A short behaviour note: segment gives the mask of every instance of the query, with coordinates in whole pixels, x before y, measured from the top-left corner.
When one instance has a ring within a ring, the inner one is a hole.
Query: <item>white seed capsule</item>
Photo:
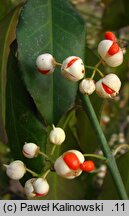
[[[40,178],[31,178],[33,179],[29,179],[25,184],[25,188],[24,186],[25,194],[28,195],[26,196],[31,198],[34,197],[38,197],[47,195],[47,194],[49,191],[49,185],[46,179]]]
[[[98,52],[99,54],[102,58],[107,64],[108,65],[111,67],[116,67],[123,63],[123,53],[120,47],[119,51],[115,54],[114,55],[110,55],[108,54],[108,50],[109,50],[113,43],[113,41],[109,40],[103,40],[99,43],[98,48]]]
[[[104,59],[107,64],[111,67],[116,67],[123,63],[123,53],[121,49],[120,50],[120,51],[113,55],[112,56],[108,54],[106,56]]]
[[[64,142],[65,138],[65,133],[63,129],[59,127],[55,127],[53,124],[53,129],[51,131],[49,135],[49,139],[51,143],[58,145],[60,145]]]
[[[69,57],[64,60],[61,68],[62,74],[64,77],[71,81],[75,81],[74,82],[78,81],[84,77],[85,71],[84,65],[82,59],[76,56],[71,56]]]
[[[64,160],[64,154],[65,156],[68,152],[73,153],[77,156],[78,159],[80,164],[84,162],[85,159],[82,153],[76,150],[70,150],[66,152],[62,155],[55,161],[54,168],[56,172],[58,175],[63,177],[67,179],[73,179],[78,176],[82,173],[82,171],[79,167],[75,170],[71,169],[68,165]]]
[[[99,43],[98,48],[98,52],[99,54],[102,58],[103,60],[105,58],[108,52],[108,51],[112,45],[113,43],[113,41],[109,40],[103,40]]]
[[[39,149],[39,148],[36,144],[32,143],[25,143],[25,146],[24,144],[22,152],[25,157],[29,158],[33,158],[37,156]]]
[[[91,95],[95,90],[95,84],[94,80],[93,80],[90,78],[85,78],[87,79],[83,79],[80,84],[79,87],[80,92],[84,94]]]
[[[55,62],[54,58],[51,54],[47,53],[43,54],[42,54],[37,57],[36,61],[36,65],[39,72],[46,75],[51,74],[53,73],[55,68],[55,63],[53,62]]]
[[[120,80],[116,74],[110,74],[106,75],[104,78],[100,79],[97,83],[96,81],[96,92],[100,97],[107,98],[112,98],[118,95],[121,85],[121,81]]]
[[[9,177],[14,180],[18,180],[22,178],[26,172],[26,168],[23,162],[19,160],[17,160],[12,162],[8,165],[3,165],[7,168],[6,173],[8,176]]]
[[[36,179],[34,178],[30,179],[25,183],[24,189],[26,196],[31,198],[36,196],[34,192],[33,183],[33,181]]]

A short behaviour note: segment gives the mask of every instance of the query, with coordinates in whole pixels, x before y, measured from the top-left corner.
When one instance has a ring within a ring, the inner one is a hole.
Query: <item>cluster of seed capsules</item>
[[[88,172],[92,172],[95,168],[94,162],[90,160],[85,160],[84,156],[80,151],[76,150],[70,150],[65,152],[62,155],[56,159],[51,166],[53,172],[53,166],[56,173],[56,174],[64,178],[69,179],[74,179],[74,178],[79,176],[82,172],[83,171]],[[25,183],[24,190],[28,198],[38,197],[47,195],[49,191],[49,185],[46,179],[47,175],[43,173],[38,176],[38,173],[36,177],[35,178],[35,173],[29,170],[23,162],[19,160],[17,160],[12,162],[8,165],[4,165],[6,168],[6,172],[9,177],[14,180],[20,180],[28,170],[32,175],[34,173],[34,176]],[[60,146],[64,141],[66,136],[64,130],[59,127],[55,127],[53,124],[53,129],[51,130],[49,135],[49,139],[52,144]],[[30,159],[36,157],[41,154],[42,155],[44,155],[44,153],[40,151],[40,147],[38,146],[34,143],[25,143],[23,147],[22,152],[25,157]],[[52,170],[46,170],[48,171],[46,172],[50,171]]]
[[[45,75],[48,75],[53,73],[57,65],[61,65],[61,72],[64,77],[69,80],[75,82],[81,80],[79,87],[80,92],[84,94],[90,95],[95,91],[100,97],[107,98],[113,98],[117,95],[118,95],[121,85],[121,81],[120,80],[116,74],[111,73],[102,77],[99,81],[95,82],[92,77],[88,78],[84,78],[85,74],[85,67],[83,62],[81,58],[76,56],[71,56],[65,59],[62,64],[57,63],[53,56],[50,54],[46,53],[38,56],[36,61],[36,65],[39,72]],[[117,42],[116,36],[111,32],[106,32],[104,36],[105,36],[105,39],[100,42],[98,46],[98,52],[102,59],[108,66],[112,67],[116,67],[123,63],[123,53]]]
[[[56,62],[55,58],[50,54],[46,53],[37,57],[36,62],[37,69],[41,74],[48,75],[53,73],[57,65],[61,66],[61,72],[64,77],[69,80],[75,82],[81,80],[79,87],[80,92],[84,94],[91,95],[95,91],[100,96],[104,98],[112,98],[116,96],[119,92],[121,86],[121,82],[116,74],[111,73],[102,77],[99,81],[95,82],[92,77],[88,78],[84,78],[85,74],[85,67],[83,63],[82,59],[76,56],[71,56],[65,59],[62,64]],[[80,151],[76,150],[70,150],[63,153],[52,165],[52,167],[58,175],[67,179],[73,179],[78,176],[82,173],[82,171],[88,172],[92,172],[95,168],[94,162],[90,160],[85,161],[85,157]],[[46,179],[47,175],[46,174],[40,175],[36,174],[28,169],[22,161],[16,160],[9,164],[4,166],[7,168],[6,172],[8,176],[12,179],[17,180],[21,179],[27,171],[31,173],[34,176],[26,182],[24,187],[27,197],[30,198],[40,196],[44,196],[48,193],[49,189],[49,185]],[[112,67],[116,67],[120,65],[123,61],[123,54],[121,49],[117,43],[117,40],[115,36],[112,32],[105,32],[105,39],[100,42],[98,46],[98,52],[104,62],[105,62]],[[56,145],[60,145],[64,142],[65,138],[65,133],[63,129],[58,127],[54,126],[49,135],[49,139],[51,143]],[[45,155],[35,143],[26,143],[23,147],[23,155],[28,158],[34,158],[40,154]]]

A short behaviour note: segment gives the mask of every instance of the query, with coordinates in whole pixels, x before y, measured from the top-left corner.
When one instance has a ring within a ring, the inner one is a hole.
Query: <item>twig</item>
[[[91,124],[95,131],[96,135],[98,139],[98,142],[104,155],[107,159],[107,164],[113,180],[114,182],[114,184],[119,195],[120,199],[125,200],[129,199],[128,198],[124,185],[119,172],[118,168],[116,164],[116,162],[109,147],[106,139],[103,132],[96,115],[89,98],[90,97],[82,95],[79,91],[79,94],[83,104],[83,106],[88,117],[91,123]]]

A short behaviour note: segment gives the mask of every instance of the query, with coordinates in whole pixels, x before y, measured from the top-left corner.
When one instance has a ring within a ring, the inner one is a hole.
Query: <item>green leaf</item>
[[[60,118],[74,103],[76,95],[77,88],[77,84],[69,81],[62,77],[60,73],[60,68],[57,68],[54,73],[54,75],[44,76],[38,73],[36,69],[35,63],[36,59],[39,54],[47,52],[53,54],[57,61],[61,62],[67,57],[73,55],[79,56],[84,59],[85,49],[85,28],[84,21],[80,17],[74,10],[68,1],[56,0],[36,0],[38,1],[32,0],[27,2],[21,14],[17,30],[18,52],[19,60],[22,73],[24,80],[28,90],[32,97],[39,111],[48,124],[55,123],[56,125]]]
[[[43,160],[42,158],[38,156],[37,158],[31,159],[26,159],[22,154],[22,146],[23,146],[25,142],[31,142],[35,143],[40,146],[41,150],[45,151],[45,149],[46,137],[47,133],[42,123],[38,118],[38,114],[35,106],[32,99],[26,90],[26,88],[21,78],[21,75],[19,71],[18,64],[16,57],[13,55],[15,54],[13,50],[11,50],[9,57],[7,71],[7,77],[6,100],[6,129],[8,137],[8,142],[14,159],[18,159],[24,161],[27,166],[27,167],[31,168],[39,173],[42,171],[43,167]]]
[[[6,138],[4,129],[5,121],[5,94],[6,76],[6,70],[7,62],[9,51],[9,47],[15,37],[15,33],[17,21],[19,14],[19,10],[20,12],[21,5],[14,10],[6,17],[0,22],[0,60],[0,98],[0,126],[1,124],[0,131],[0,139],[4,142],[6,142]]]
[[[71,125],[75,120],[75,113],[73,113],[69,119],[69,111],[66,115],[66,112],[73,104],[76,96],[77,84],[65,80],[59,73],[58,69],[53,76],[45,77],[37,73],[35,66],[35,60],[38,55],[43,52],[48,52],[55,53],[55,56],[61,61],[69,55],[78,55],[83,58],[84,54],[84,45],[85,37],[84,24],[80,17],[75,13],[67,1],[62,2],[52,1],[38,1],[38,5],[34,0],[28,1],[22,13],[17,32],[18,36],[19,58],[22,75],[26,85],[24,85],[23,81],[20,77],[19,68],[16,67],[17,63],[15,58],[10,57],[8,70],[7,94],[7,131],[10,145],[16,159],[22,159],[31,168],[38,171],[42,165],[38,159],[30,160],[25,159],[21,154],[21,149],[24,142],[29,141],[35,142],[41,145],[44,151],[46,145],[46,152],[50,154],[51,147],[48,139],[46,144],[45,131],[43,134],[43,127],[38,120],[35,104],[45,120],[50,123],[59,121],[60,117],[62,117],[60,121],[60,126],[65,124],[66,140],[61,148],[57,147],[54,157],[55,159],[65,151],[71,149],[80,149],[76,141],[75,137],[71,132]],[[51,173],[48,177],[48,181],[50,185],[50,192],[44,199],[82,199],[85,197],[86,191],[85,175],[81,175],[80,177],[70,181],[60,177],[55,173]],[[52,25],[53,31],[53,39],[50,30],[50,25]],[[50,18],[51,16],[51,12],[53,12],[53,23]],[[26,92],[26,87],[32,97]],[[62,14],[62,19],[59,19],[60,14]],[[48,43],[48,48],[43,47]],[[11,110],[11,115],[8,111],[8,109]],[[52,3],[52,8],[50,7],[50,3]],[[33,10],[36,6],[37,10]],[[32,99],[33,97],[35,105],[32,100]],[[13,67],[15,64],[15,71]],[[50,127],[46,129],[49,131]],[[14,140],[14,134],[16,135]]]
[[[48,181],[50,185],[50,190],[48,194],[44,199],[61,200],[80,200],[85,199],[86,189],[87,185],[86,184],[86,179],[84,175],[83,174],[75,179],[71,180],[65,179],[61,177],[57,176],[57,174],[55,173],[51,173],[48,177]]]

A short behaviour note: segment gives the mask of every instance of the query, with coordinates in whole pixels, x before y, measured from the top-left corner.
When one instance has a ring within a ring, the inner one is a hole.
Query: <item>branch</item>
[[[114,182],[114,184],[119,195],[120,199],[125,200],[129,199],[128,198],[124,185],[119,172],[116,162],[108,145],[107,141],[101,128],[98,120],[96,115],[89,98],[88,96],[85,96],[80,93],[79,94],[83,104],[83,107],[91,123],[91,124],[95,131],[96,135],[98,139],[98,142],[102,151],[103,151],[104,156],[107,158],[107,165],[111,174],[112,178]]]

